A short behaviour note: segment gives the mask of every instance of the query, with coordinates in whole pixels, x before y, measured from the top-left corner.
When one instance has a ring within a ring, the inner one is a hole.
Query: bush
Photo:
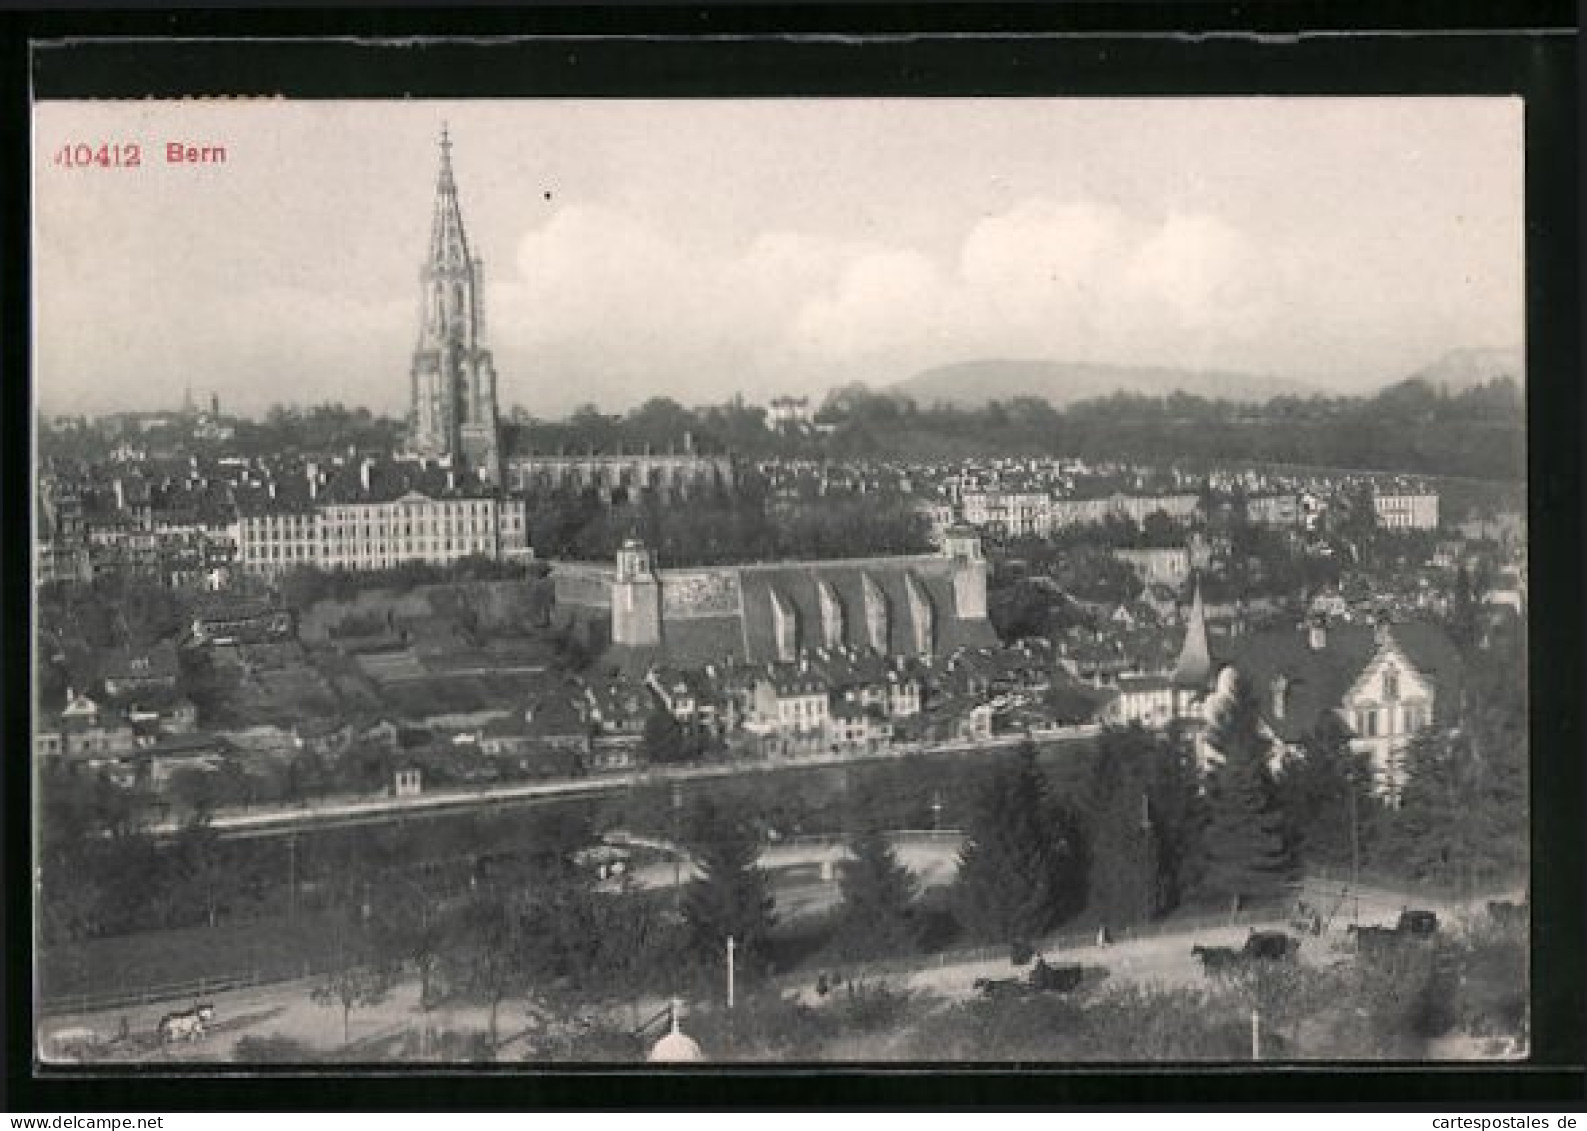
[[[1100,996],[1086,1012],[1083,1039],[1086,1059],[1100,1060],[1155,1061],[1182,1060],[1207,1061],[1243,1061],[1250,1057],[1249,1010],[1236,995],[1209,995],[1199,990],[1181,989],[1167,990],[1121,985]]]
[[[299,1040],[281,1035],[247,1036],[238,1040],[233,1051],[233,1060],[253,1064],[258,1063],[293,1064],[313,1063],[324,1059],[322,1052]]]
[[[1477,926],[1455,942],[1453,958],[1461,974],[1454,1007],[1460,1026],[1476,1036],[1518,1036],[1527,1034],[1529,1023],[1528,975],[1529,950],[1524,929],[1489,926]]]
[[[685,1016],[682,1029],[696,1040],[709,1060],[818,1060],[822,1049],[834,1033],[830,1019],[822,1012],[769,989],[742,995],[732,1012],[716,1009]]]
[[[872,1033],[898,1026],[907,1016],[914,997],[909,991],[896,989],[885,982],[848,982],[845,994],[839,998],[836,1010],[838,1024],[847,1031],[857,1033]]]

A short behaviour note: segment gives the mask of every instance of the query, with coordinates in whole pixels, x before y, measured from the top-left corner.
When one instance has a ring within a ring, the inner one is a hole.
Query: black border
[[[1535,952],[1533,983],[1536,1056],[1530,1065],[1419,1067],[1053,1069],[1049,1067],[722,1068],[693,1073],[569,1068],[529,1074],[406,1070],[381,1076],[291,1078],[254,1069],[245,1075],[36,1075],[31,1063],[27,774],[28,622],[30,583],[27,538],[4,537],[6,735],[4,769],[6,1083],[0,1106],[10,1111],[367,1110],[578,1108],[778,1109],[846,1106],[902,1110],[1081,1106],[1251,1108],[1536,1109],[1547,1101],[1578,1111],[1583,1101],[1583,829],[1580,499],[1581,404],[1578,125],[1574,6],[1564,0],[1533,3],[1258,3],[899,6],[537,8],[152,11],[0,13],[6,167],[0,233],[5,425],[0,521],[7,532],[28,530],[28,103],[31,77],[40,96],[283,94],[298,97],[949,95],[1223,95],[1518,94],[1526,97],[1530,472],[1534,605],[1532,647]],[[318,38],[464,35],[550,37],[395,49]],[[28,55],[28,40],[92,40]],[[173,42],[169,37],[259,37],[250,42]]]

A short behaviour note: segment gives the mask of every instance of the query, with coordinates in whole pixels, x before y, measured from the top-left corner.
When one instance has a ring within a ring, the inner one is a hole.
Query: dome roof
[[[682,1003],[674,998],[670,1011],[670,1031],[660,1038],[652,1048],[648,1058],[649,1062],[670,1063],[703,1061],[704,1057],[698,1043],[681,1031],[679,1025]]]
[[[648,1057],[648,1061],[664,1063],[695,1062],[704,1060],[703,1054],[697,1042],[680,1031],[675,1029],[662,1037],[653,1047]]]

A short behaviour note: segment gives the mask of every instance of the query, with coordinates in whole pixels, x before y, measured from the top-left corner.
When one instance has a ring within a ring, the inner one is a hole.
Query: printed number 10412
[[[101,167],[106,168],[136,168],[142,164],[141,146],[137,143],[114,144],[110,143],[101,143],[96,146],[88,143],[75,143],[61,146],[53,155],[52,163],[57,166],[67,168]]]

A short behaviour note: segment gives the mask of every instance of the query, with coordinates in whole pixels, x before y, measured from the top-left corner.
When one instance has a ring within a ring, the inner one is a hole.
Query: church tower
[[[482,263],[470,253],[451,163],[452,143],[443,125],[440,141],[441,156],[428,254],[420,272],[421,296],[418,339],[411,368],[412,396],[409,423],[409,447],[416,455],[448,459],[480,474],[491,484],[500,483],[499,426],[496,396],[496,375],[490,351],[485,347]]]

